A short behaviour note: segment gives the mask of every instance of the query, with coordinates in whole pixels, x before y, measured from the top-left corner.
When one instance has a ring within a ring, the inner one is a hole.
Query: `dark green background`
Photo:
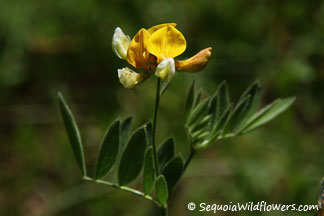
[[[255,80],[259,79],[263,86],[262,104],[268,103],[278,97],[298,96],[296,102],[290,109],[266,126],[248,135],[219,142],[199,154],[192,163],[173,197],[170,212],[170,216],[203,215],[198,212],[189,212],[186,207],[189,201],[223,204],[264,200],[270,203],[295,204],[315,204],[320,180],[324,174],[323,140],[324,136],[323,112],[324,96],[324,2],[319,0],[270,0],[266,1],[248,0],[225,0],[159,1],[137,0],[120,1],[86,0],[0,0],[0,215],[10,216],[59,215],[82,215],[87,216],[116,215],[120,216],[152,215],[150,203],[123,192],[82,182],[60,118],[56,98],[56,91],[62,91],[74,112],[80,127],[85,146],[87,165],[93,166],[104,131],[113,119],[119,116],[126,117],[131,114],[135,115],[134,128],[149,120],[153,110],[155,83],[154,77],[131,90],[123,88],[118,80],[117,69],[129,65],[112,54],[111,39],[114,29],[119,26],[132,37],[139,29],[166,22],[176,22],[187,40],[187,51],[178,58],[184,59],[209,46],[213,48],[212,58],[206,69],[196,74],[178,73],[161,101],[157,140],[161,141],[171,134],[175,136],[178,150],[186,156],[188,151],[183,125],[183,111],[186,93],[193,78],[206,91],[206,95],[211,94],[225,78],[228,82],[232,98],[237,99],[242,91]],[[257,212],[241,212],[230,215],[287,215],[304,216],[314,213],[282,212],[261,213]],[[141,188],[140,179],[134,187]],[[220,212],[216,215],[226,215]]]

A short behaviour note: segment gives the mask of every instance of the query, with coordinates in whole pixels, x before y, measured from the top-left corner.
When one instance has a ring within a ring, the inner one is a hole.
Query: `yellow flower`
[[[186,42],[185,38],[180,31],[175,28],[177,24],[173,23],[166,23],[151,27],[147,30],[143,28],[138,31],[138,32],[130,42],[127,35],[126,36],[118,26],[115,31],[113,38],[113,49],[119,58],[125,59],[134,67],[141,70],[141,72],[137,73],[127,68],[119,69],[120,81],[125,87],[130,88],[146,79],[150,75],[153,73],[164,81],[169,83],[175,75],[175,71],[196,72],[201,70],[205,67],[209,60],[211,55],[211,48],[206,48],[191,58],[183,61],[176,61],[173,59],[183,53],[186,49]]]

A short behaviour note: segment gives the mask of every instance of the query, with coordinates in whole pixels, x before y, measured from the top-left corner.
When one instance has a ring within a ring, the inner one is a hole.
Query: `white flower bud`
[[[141,74],[137,73],[132,70],[128,68],[121,68],[123,69],[118,69],[118,76],[121,84],[126,88],[131,88],[145,79],[145,74]]]
[[[167,58],[160,62],[156,69],[155,74],[156,76],[160,78],[164,81],[170,82],[173,78],[175,74],[175,63],[173,58]]]
[[[155,74],[156,76],[161,78],[164,81],[170,82],[174,76],[175,72],[174,58],[173,60],[173,58],[165,58],[167,59],[163,59],[163,60],[156,68]]]
[[[117,27],[115,30],[112,40],[112,46],[113,50],[117,56],[121,59],[122,59],[126,60],[127,50],[129,45],[131,41],[128,35],[125,35],[121,29],[122,28]]]

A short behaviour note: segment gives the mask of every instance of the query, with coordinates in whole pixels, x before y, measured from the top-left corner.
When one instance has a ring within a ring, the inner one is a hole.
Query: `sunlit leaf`
[[[73,152],[79,167],[81,171],[83,176],[86,176],[86,169],[84,157],[82,141],[81,138],[80,133],[76,124],[72,113],[70,109],[64,99],[64,98],[61,93],[58,93],[58,100],[61,113],[66,130],[68,135]]]
[[[153,152],[151,145],[146,151],[145,156],[144,163],[143,186],[144,190],[143,190],[145,195],[149,194],[152,190],[154,185],[154,175],[155,177],[154,171]]]
[[[163,175],[160,175],[157,179],[155,183],[156,196],[158,201],[163,205],[165,205],[167,203],[168,197],[169,194],[166,180]]]
[[[141,170],[143,166],[144,156],[147,145],[147,141],[145,129],[144,127],[141,127],[134,133],[128,142],[122,156],[119,167],[118,175],[118,179],[119,185],[125,185],[130,183],[137,177]]]
[[[277,116],[284,111],[290,106],[291,106],[295,99],[295,97],[289,97],[291,98],[282,99],[278,99],[262,109],[251,117],[251,118],[247,120],[247,122],[244,127],[241,131],[241,133],[246,133],[251,131],[268,122]]]
[[[105,134],[97,160],[96,171],[96,178],[99,179],[105,176],[110,170],[113,166],[116,161],[116,159],[118,154],[120,139],[120,121],[119,119],[115,121],[114,121],[108,129]]]

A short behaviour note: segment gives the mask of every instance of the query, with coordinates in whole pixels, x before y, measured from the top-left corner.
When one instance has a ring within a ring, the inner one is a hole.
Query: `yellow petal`
[[[165,58],[174,58],[184,52],[186,48],[186,41],[184,37],[180,31],[173,27],[168,25],[154,32],[148,40],[147,49],[150,53],[154,55],[158,58],[158,62],[160,62]]]
[[[211,56],[212,48],[210,47],[202,50],[198,53],[192,57],[188,59],[181,61],[176,61],[176,68],[178,71],[191,72],[197,72],[202,70],[207,64],[208,63]]]
[[[148,29],[148,31],[151,35],[152,34],[156,31],[166,26],[171,26],[176,27],[177,24],[175,23],[164,23],[166,24],[162,24],[156,25]]]
[[[149,54],[146,49],[148,40],[150,36],[150,33],[146,30],[142,28],[134,37],[128,47],[127,53],[127,57],[126,58],[128,62],[136,68],[143,67],[145,70],[146,66],[146,63],[149,57]]]

